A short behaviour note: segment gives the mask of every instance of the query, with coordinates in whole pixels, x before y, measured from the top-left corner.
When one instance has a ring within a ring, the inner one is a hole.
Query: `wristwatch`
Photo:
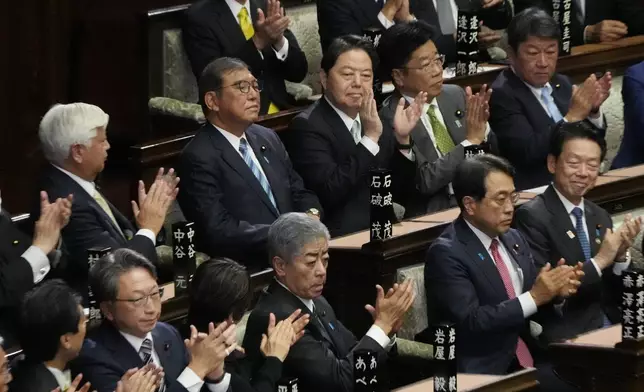
[[[318,209],[316,208],[311,208],[306,211],[307,214],[315,216],[319,218],[320,218],[320,213]]]

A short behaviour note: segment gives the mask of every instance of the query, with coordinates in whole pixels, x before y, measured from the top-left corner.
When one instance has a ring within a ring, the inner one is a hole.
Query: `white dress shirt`
[[[205,382],[187,366],[177,379],[177,382],[190,392],[199,392]],[[162,367],[160,360],[154,348],[154,341],[151,332],[148,332],[145,338],[140,338],[124,332],[119,331],[121,335],[125,338],[138,354],[144,340],[149,339],[152,344],[152,360],[155,365],[159,367]],[[230,374],[226,373],[224,377],[220,383],[216,384],[207,383],[206,385],[211,392],[222,392],[227,391],[230,383]]]
[[[95,182],[91,182],[81,178],[78,176],[58,166],[54,165],[54,167],[67,175],[71,178],[83,188],[88,194],[92,199],[96,193],[101,193],[96,190]],[[156,236],[151,230],[147,229],[139,229],[135,235],[141,235],[149,239],[154,244],[156,244]],[[104,196],[103,199],[107,200]]]
[[[523,272],[519,266],[509,254],[502,241],[497,236],[499,253],[509,272],[513,287],[521,306],[523,312],[524,318],[528,318],[537,312],[537,306],[529,291],[523,293],[523,283],[524,279]],[[489,254],[491,260],[497,265],[491,252],[490,247],[493,239],[475,227],[467,221],[465,221],[469,227],[480,241]]]
[[[250,6],[250,1],[248,0],[243,5],[235,0],[225,0],[234,17],[238,24],[241,24],[238,16],[242,8],[246,8],[248,16],[252,21]],[[280,50],[276,50],[272,45],[271,47],[276,55],[277,59],[283,61],[287,58],[288,54],[289,47],[289,43],[288,39],[284,36],[284,44]],[[263,55],[261,51],[259,51],[260,55],[263,60]]]
[[[525,82],[524,83],[532,92],[535,96],[537,100],[546,113],[549,113],[546,103],[542,100],[542,90],[551,86],[549,82],[542,87],[535,87]],[[596,118],[588,117],[587,118],[590,122],[598,128],[603,129],[604,127],[604,116],[603,112],[600,107],[599,113],[599,117]],[[565,117],[566,113],[561,113],[562,117],[566,122]]]
[[[362,129],[361,121],[359,115],[352,119],[346,114],[335,106],[333,104],[325,95],[324,98],[340,117],[342,121],[346,126],[348,130],[352,137],[351,131],[355,121],[360,125],[360,129]],[[359,141],[373,156],[377,155],[380,149],[379,145],[368,137],[364,135]]]
[[[572,225],[576,228],[576,217],[572,214],[572,210],[576,207],[580,208],[583,212],[582,217],[583,226],[583,230],[589,242],[590,242],[590,237],[587,228],[587,224],[585,216],[584,201],[583,197],[581,201],[578,206],[571,202],[560,193],[554,185],[552,186],[563,205],[571,221]],[[629,267],[630,261],[626,262],[615,262],[613,265],[613,273],[616,275],[621,275],[622,272]],[[592,257],[591,262],[596,269],[600,278],[602,275],[602,271],[596,263]]]
[[[61,391],[65,391],[70,386],[72,381],[71,374],[70,370],[61,371],[60,369],[46,366],[47,370],[53,375],[57,383],[61,390]]]
[[[383,349],[388,350],[392,348],[396,341],[396,336],[392,339],[387,336],[387,335],[381,328],[374,324],[370,328],[365,335],[368,336],[377,342]],[[312,299],[305,299],[293,294],[308,308],[311,313],[314,313],[314,303]],[[292,293],[283,283],[276,279],[274,280],[279,284],[285,289]]]
[[[254,164],[258,167],[262,174],[266,177],[265,173],[257,157],[254,153],[253,149],[250,144],[247,137],[243,133],[242,137],[237,137],[237,136],[218,127],[211,123],[226,139],[231,144],[234,149],[243,159],[244,157],[239,149],[240,145],[241,138],[246,139],[247,145],[247,149],[249,153]]]

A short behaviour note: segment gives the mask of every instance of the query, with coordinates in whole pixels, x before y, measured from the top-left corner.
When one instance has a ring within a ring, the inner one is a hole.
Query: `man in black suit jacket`
[[[148,363],[163,368],[164,377],[158,380],[162,390],[169,392],[222,392],[228,389],[230,377],[215,372],[230,352],[235,349],[234,327],[223,323],[216,329],[212,328],[208,331],[192,330],[188,342],[184,343],[176,329],[169,325],[158,321],[161,310],[161,293],[156,281],[155,267],[141,255],[129,249],[118,249],[96,262],[90,273],[91,284],[105,318],[100,327],[90,333],[84,343],[79,356],[71,364],[72,373],[82,375],[97,391],[114,391],[118,382],[129,369],[142,367]]]
[[[282,213],[293,211],[303,211],[319,216],[321,208],[315,195],[304,188],[302,180],[292,167],[287,153],[279,138],[274,131],[252,123],[257,119],[260,101],[257,80],[240,59],[221,58],[214,61],[205,69],[199,84],[207,122],[181,154],[178,171],[184,176],[184,188],[178,201],[186,218],[195,222],[198,248],[212,256],[225,256],[247,264],[263,264],[266,259],[265,243],[269,225]]]
[[[638,35],[644,33],[644,25],[641,20],[644,15],[644,4],[638,1],[626,0],[572,0],[571,31],[572,45],[582,45],[588,43],[611,42],[627,36]],[[518,13],[530,7],[539,7],[551,14],[553,13],[553,4],[551,0],[514,0],[515,10]]]
[[[182,34],[183,42],[195,76],[199,80],[202,72],[211,61],[221,57],[230,57],[239,58],[247,64],[252,73],[262,86],[260,114],[272,114],[279,110],[291,108],[295,105],[295,99],[286,92],[284,81],[301,82],[306,75],[308,66],[306,58],[299,46],[296,38],[288,29],[289,19],[284,14],[277,0],[267,0],[262,4],[257,0],[202,0],[193,4],[187,11]],[[252,25],[246,24],[247,18],[251,18]],[[261,6],[262,12],[258,15]]]
[[[402,324],[404,316],[414,299],[411,281],[407,281],[384,295],[382,288],[378,286],[378,295],[375,307],[367,306],[374,317],[374,324],[362,339],[358,340],[336,317],[332,308],[322,295],[328,262],[328,249],[329,233],[322,223],[304,214],[298,213],[283,214],[270,228],[269,237],[270,256],[276,279],[263,294],[249,317],[243,345],[250,360],[258,364],[264,362],[258,347],[265,332],[270,312],[274,314],[277,320],[287,319],[297,308],[310,316],[310,321],[305,328],[304,335],[291,347],[283,367],[284,376],[297,377],[301,390],[309,392],[353,392],[355,381],[353,374],[353,355],[356,350],[368,350],[378,354],[379,364],[383,364],[388,352],[395,344],[394,335]]]
[[[598,80],[594,74],[589,76],[583,84],[574,88],[567,77],[555,73],[558,57],[559,35],[559,27],[552,17],[542,10],[531,8],[515,16],[508,28],[508,34],[512,67],[501,72],[491,87],[493,91],[490,102],[490,124],[498,138],[500,153],[510,161],[517,171],[516,186],[520,190],[538,187],[546,184],[552,179],[546,164],[552,130],[555,124],[563,120],[570,122],[581,121],[588,121],[596,127],[603,137],[607,125],[600,107],[610,94],[611,76],[608,72]]]
[[[302,177],[306,186],[317,194],[325,211],[323,221],[329,229],[333,237],[369,228],[369,174],[372,169],[393,169],[393,202],[400,203],[404,187],[415,188],[414,181],[404,181],[403,177],[415,176],[416,166],[410,155],[409,134],[420,116],[420,108],[424,103],[424,95],[420,93],[416,104],[398,112],[396,117],[401,126],[392,131],[383,132],[383,127],[378,115],[372,89],[373,73],[377,66],[377,57],[370,42],[357,36],[347,36],[336,39],[322,58],[321,82],[325,91],[323,97],[305,111],[293,119],[284,140],[295,168]]]
[[[425,283],[430,323],[446,322],[455,324],[459,341],[456,355],[459,372],[487,374],[506,374],[526,367],[541,366],[534,343],[539,327],[529,321],[539,307],[546,306],[557,296],[569,297],[579,283],[576,269],[565,264],[552,269],[549,265],[539,271],[534,265],[528,244],[518,231],[510,228],[515,202],[519,199],[512,180],[513,171],[507,160],[491,155],[483,155],[467,159],[461,165],[453,181],[454,190],[462,214],[432,244],[427,252],[425,268]],[[552,371],[545,368],[540,377],[554,378]]]
[[[143,183],[139,183],[139,203],[132,202],[133,210],[139,230],[135,232],[135,228],[122,213],[111,204],[97,187],[94,181],[103,169],[109,147],[106,135],[106,128],[109,117],[98,107],[83,103],[75,103],[64,105],[55,105],[44,116],[40,125],[39,136],[44,153],[50,163],[42,175],[39,185],[53,198],[63,198],[73,194],[72,214],[69,223],[62,231],[67,261],[65,280],[85,297],[87,292],[87,250],[96,247],[116,249],[126,246],[143,254],[152,262],[157,263],[155,244],[157,235],[162,228],[167,210],[176,196],[178,179],[166,179],[162,168],[146,195]],[[33,219],[38,219],[39,211],[33,211]],[[172,176],[172,168],[167,175]]]
[[[50,204],[45,192],[41,192],[41,217],[35,224],[33,241],[13,224],[10,215],[4,210],[0,209],[0,333],[8,346],[15,345],[17,312],[23,296],[33,285],[39,283],[49,274],[51,270],[59,265],[61,253],[57,248],[60,243],[60,230],[67,224],[71,211],[71,199],[62,199]]]
[[[555,309],[544,309],[539,318],[544,329],[543,337],[548,343],[569,339],[581,334],[622,320],[618,307],[621,295],[619,274],[630,265],[630,255],[627,248],[640,230],[641,219],[627,219],[616,233],[611,233],[612,222],[610,214],[583,196],[593,187],[598,176],[600,164],[606,152],[606,143],[590,125],[583,122],[573,123],[563,123],[555,130],[548,159],[548,168],[554,176],[554,182],[541,194],[519,208],[515,215],[515,225],[526,237],[538,269],[548,263],[554,264],[563,258],[569,266],[583,263],[584,278],[577,295],[567,300],[563,306]],[[622,233],[630,241],[622,241]],[[581,221],[581,227],[576,226]]]

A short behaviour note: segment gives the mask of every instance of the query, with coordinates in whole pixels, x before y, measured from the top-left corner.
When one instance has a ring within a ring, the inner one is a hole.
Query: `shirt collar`
[[[67,175],[77,183],[93,198],[96,191],[96,188],[94,183],[81,178],[78,176],[58,166],[52,165],[56,168]]]
[[[299,299],[309,310],[312,314],[314,311],[314,304],[312,299],[305,299],[298,296],[293,293],[289,290],[287,286],[286,286],[281,282],[279,280],[275,279],[275,281],[288,291]]]
[[[71,373],[69,369],[62,371],[57,368],[47,366],[46,368],[51,372],[62,391],[66,390],[71,384]]]
[[[118,331],[128,342],[135,350],[138,353],[145,339],[149,339],[151,342],[152,347],[154,347],[153,337],[151,332],[148,332],[144,338],[140,338],[136,336],[126,333],[122,331]]]
[[[577,207],[581,209],[582,213],[584,212],[584,199],[582,198],[579,204],[580,205],[575,205],[559,192],[554,184],[552,184],[552,186],[562,203],[568,214],[569,215],[571,214],[573,209]]]
[[[549,92],[552,93],[552,88],[550,83],[548,82],[543,86],[537,87],[533,86],[525,81],[521,78],[519,76],[516,72],[512,66],[512,70],[519,78],[533,93],[540,101],[541,99],[541,95],[544,88],[548,89]]]
[[[493,239],[483,232],[474,226],[469,222],[466,219],[465,221],[468,226],[473,232],[475,235],[480,241],[486,250],[489,250]],[[498,240],[498,237],[493,238]]]
[[[324,98],[328,103],[336,112],[340,117],[343,122],[350,132],[353,126],[353,124],[357,121],[361,126],[361,121],[359,115],[358,115],[354,118],[353,119],[350,117],[345,113],[339,109],[325,96],[324,97]]]
[[[237,137],[237,136],[218,127],[213,124],[212,124],[229,142],[233,147],[236,151],[240,152],[239,151],[240,142],[241,138],[245,138],[248,142],[247,138],[245,136],[245,132],[241,137]]]
[[[225,0],[226,3],[230,9],[234,16],[237,21],[239,22],[239,20],[238,15],[242,8],[246,8],[249,18],[251,18],[250,5],[249,6],[250,1],[247,0],[244,5],[241,4],[235,0]]]
[[[433,106],[438,107],[438,103],[436,97],[434,97],[430,102],[426,102],[423,107],[423,113],[427,113],[429,110],[430,106]],[[413,97],[403,94],[403,96],[408,103],[410,104],[414,102],[415,97]]]

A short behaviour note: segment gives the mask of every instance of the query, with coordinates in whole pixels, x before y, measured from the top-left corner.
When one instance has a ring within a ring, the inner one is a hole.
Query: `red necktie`
[[[506,290],[509,299],[515,298],[516,296],[508,269],[500,254],[498,247],[499,243],[497,239],[493,239],[490,248],[494,260],[498,271]],[[525,342],[519,337],[516,351],[516,355],[520,365],[525,368],[533,367],[534,364],[533,359]]]

